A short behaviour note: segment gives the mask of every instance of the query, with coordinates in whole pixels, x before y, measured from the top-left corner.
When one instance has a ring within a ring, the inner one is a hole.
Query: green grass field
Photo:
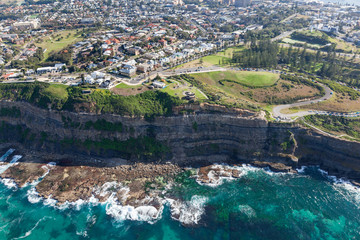
[[[44,54],[44,62],[48,58],[50,53],[53,51],[57,52],[69,46],[70,45],[82,40],[83,38],[80,36],[76,34],[78,34],[76,31],[72,30],[67,30],[63,31],[57,32],[43,38],[41,43],[36,43],[37,46],[43,48],[44,50],[46,49],[45,53]]]
[[[186,91],[192,92],[195,93],[196,99],[200,100],[204,100],[207,98],[195,87],[190,87],[182,84],[176,81],[171,82],[173,83],[167,84],[166,88],[165,88],[160,91],[163,91],[169,94],[169,95],[181,98],[185,96],[183,93]]]
[[[300,32],[306,35],[306,36],[319,37],[326,37],[330,43],[336,44],[336,50],[340,51],[341,52],[345,52],[349,53],[358,51],[359,49],[354,45],[330,36],[320,31],[312,31],[306,30]],[[298,43],[299,44],[303,44],[307,43],[307,46],[313,49],[320,49],[320,48],[325,46],[326,45],[314,44],[309,43],[311,42],[300,41],[290,38],[285,38],[281,40],[283,41],[281,42],[289,44],[294,44]]]
[[[68,86],[60,84],[51,84],[50,86],[45,89],[45,92],[49,94],[51,96],[65,100],[68,98],[68,94],[67,90],[66,90]]]
[[[128,85],[124,83],[121,83],[117,85],[116,86],[115,88],[130,89],[134,89],[142,86],[141,84],[139,85]]]
[[[217,82],[221,80],[227,80],[234,81],[238,83],[243,84],[247,86],[260,87],[272,86],[279,78],[279,74],[277,74],[266,72],[257,72],[237,71],[227,71],[223,72],[214,72],[202,73],[192,74],[196,79],[201,80],[207,82]]]
[[[234,52],[243,50],[244,48],[243,46],[239,46],[237,47],[232,47],[228,48],[225,50],[212,55],[206,56],[201,58],[203,62],[201,65],[200,60],[200,59],[195,60],[188,63],[187,63],[174,67],[174,69],[192,67],[196,65],[199,66],[211,66],[215,65],[220,66],[228,66],[228,61],[231,60]]]
[[[202,58],[205,63],[208,63],[212,65],[218,65],[220,66],[225,65],[226,62],[230,60],[230,58],[217,55],[210,55]]]
[[[208,55],[210,56],[203,57],[203,61],[210,64],[215,65],[223,66],[227,65],[227,62],[232,59],[234,51],[240,51],[244,49],[243,47],[230,47],[232,48],[227,48],[226,50],[219,52],[213,55]]]
[[[239,46],[235,47],[231,47],[226,49],[225,50],[218,53],[215,55],[227,57],[229,58],[232,58],[234,52],[239,51],[241,51],[245,49],[245,47],[243,46]]]
[[[308,47],[315,49],[319,49],[324,46],[317,44],[313,44],[307,43],[303,41],[300,41],[289,38],[285,38],[281,41],[284,43],[291,44],[291,45],[296,44],[307,44]]]

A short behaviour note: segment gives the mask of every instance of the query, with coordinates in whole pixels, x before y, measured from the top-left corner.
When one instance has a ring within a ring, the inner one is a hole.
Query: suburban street
[[[128,85],[137,85],[141,84],[149,78],[153,78],[157,75],[161,76],[166,77],[177,75],[186,74],[201,73],[219,71],[224,71],[228,70],[228,69],[221,67],[216,66],[213,66],[209,67],[194,67],[183,69],[167,69],[159,68],[158,70],[154,71],[149,75],[143,74],[134,78],[128,79],[130,78],[119,78],[116,80],[120,80]]]
[[[11,65],[12,61],[18,60],[21,56],[27,49],[28,47],[32,45],[34,41],[33,40],[29,42],[24,45],[22,50],[16,55],[13,58],[13,59],[6,64],[5,63],[5,67],[9,67]]]
[[[276,37],[271,39],[272,42],[277,41],[290,36],[290,35],[296,31],[300,31],[304,29],[299,29],[301,30],[294,30],[282,33],[282,34]]]

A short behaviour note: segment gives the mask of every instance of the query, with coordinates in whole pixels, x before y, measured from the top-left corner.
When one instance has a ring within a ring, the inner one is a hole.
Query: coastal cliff
[[[86,156],[104,158],[120,158],[129,163],[142,162],[172,163],[181,166],[201,167],[214,163],[224,163],[235,164],[248,163],[281,171],[291,171],[296,168],[305,165],[318,165],[333,175],[344,177],[360,182],[360,143],[348,141],[324,135],[313,130],[305,128],[297,124],[270,123],[261,114],[244,111],[227,111],[221,108],[189,109],[185,112],[178,110],[178,114],[164,117],[155,117],[150,119],[118,116],[107,114],[102,115],[44,110],[23,102],[0,102],[0,109],[4,110],[0,117],[1,124],[0,138],[2,142],[22,145],[27,149],[35,151],[41,151],[51,154],[67,154],[66,163],[75,165],[80,156]],[[136,145],[145,146],[140,149]]]

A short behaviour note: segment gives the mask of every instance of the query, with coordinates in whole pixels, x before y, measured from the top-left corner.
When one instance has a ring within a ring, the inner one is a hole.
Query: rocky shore
[[[37,108],[26,103],[8,102],[0,102],[0,108],[15,109],[19,114],[12,116],[0,116],[2,122],[0,134],[0,155],[12,148],[16,150],[4,163],[0,163],[1,178],[14,183],[17,187],[31,186],[31,192],[34,196],[33,202],[53,200],[58,205],[79,202],[111,203],[109,214],[116,215],[133,209],[137,214],[127,213],[125,218],[135,219],[140,216],[150,216],[151,220],[160,214],[164,201],[171,203],[174,218],[179,219],[188,213],[187,207],[176,199],[169,200],[166,191],[174,182],[175,177],[191,168],[198,169],[197,183],[215,187],[225,179],[235,179],[241,177],[242,172],[237,169],[244,164],[269,169],[275,172],[293,172],[302,166],[317,165],[332,175],[349,179],[355,184],[360,181],[360,143],[337,139],[303,127],[297,124],[284,124],[268,122],[261,113],[251,113],[247,111],[227,111],[220,108],[202,109],[179,109],[178,113],[172,116],[149,119],[110,115],[101,115],[51,111]],[[190,215],[184,221],[196,222],[198,217],[191,219]],[[21,156],[10,163],[15,155]],[[182,113],[191,110],[196,112]]]
[[[74,207],[78,208],[84,204],[105,204],[107,214],[119,220],[130,220],[154,222],[160,219],[165,204],[169,204],[172,218],[179,221],[185,226],[191,226],[198,224],[204,211],[205,198],[194,196],[190,201],[186,201],[172,192],[172,187],[182,185],[177,179],[180,175],[190,178],[195,178],[198,184],[213,187],[219,186],[225,181],[231,181],[242,177],[250,171],[257,171],[261,169],[253,167],[265,168],[275,172],[293,173],[297,172],[293,167],[283,163],[254,161],[250,167],[246,162],[234,164],[215,164],[205,165],[198,168],[187,168],[171,163],[148,163],[140,162],[130,163],[126,160],[114,159],[107,163],[108,159],[94,158],[90,159],[83,155],[75,156],[52,155],[45,152],[27,151],[18,145],[0,144],[0,157],[11,149],[16,149],[0,163],[0,169],[6,170],[0,174],[1,181],[10,187],[27,188],[29,201],[33,203],[43,202],[45,204],[60,208]],[[83,165],[71,163],[74,158],[78,159]],[[190,175],[185,174],[191,171]],[[18,159],[15,163],[14,159]]]
[[[101,187],[112,182],[116,183],[118,186],[111,189],[112,193],[116,193],[117,198],[122,205],[126,205],[137,206],[137,203],[149,197],[155,196],[157,188],[162,189],[174,179],[172,178],[184,170],[180,167],[172,164],[157,164],[147,163],[123,164],[111,167],[105,166],[100,166],[101,160],[96,161],[96,166],[63,166],[64,162],[54,156],[48,158],[45,153],[40,163],[32,162],[33,155],[28,155],[17,151],[16,154],[24,154],[22,159],[18,162],[10,167],[0,175],[1,179],[10,179],[15,182],[18,187],[24,187],[33,184],[39,180],[35,187],[39,196],[45,199],[50,198],[56,200],[58,205],[68,202],[75,202],[79,200],[88,201],[91,197],[95,197],[101,202],[107,201],[111,193],[101,194]],[[9,155],[7,162],[2,162],[2,166],[8,164],[11,159],[12,155]],[[128,189],[125,199],[124,187]],[[40,157],[39,153],[35,156]]]
[[[166,188],[172,185],[175,177],[188,169],[170,162],[166,163],[147,163],[137,162],[133,163],[123,159],[90,158],[82,155],[75,156],[56,154],[49,154],[45,152],[29,151],[24,148],[21,145],[15,144],[0,144],[0,155],[5,154],[10,148],[15,150],[0,163],[0,166],[9,166],[4,172],[0,174],[0,178],[13,181],[17,187],[21,188],[32,185],[40,198],[45,199],[51,199],[55,200],[57,205],[62,205],[69,202],[88,201],[93,198],[97,199],[100,203],[108,201],[112,194],[116,195],[116,200],[122,205],[129,205],[134,207],[138,207],[145,204],[160,207],[161,201],[159,197]],[[215,165],[208,165],[199,168],[197,182],[208,185],[217,184],[223,178],[240,178],[242,173],[235,168],[241,165],[233,165],[235,167]],[[267,167],[271,166],[278,171],[290,172],[291,167],[277,163],[259,163],[254,165],[262,167]],[[10,164],[11,160],[14,156],[22,156],[14,165]]]

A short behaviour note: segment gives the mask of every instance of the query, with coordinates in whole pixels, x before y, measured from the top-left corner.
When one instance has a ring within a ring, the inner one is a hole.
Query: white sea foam
[[[89,198],[88,202],[90,205],[95,206],[99,204],[99,199],[95,198],[95,196],[93,195]]]
[[[242,171],[241,167],[225,165],[226,164],[215,164],[210,167],[213,169],[209,171],[207,175],[209,182],[207,183],[201,182],[198,175],[196,176],[197,178],[196,182],[200,185],[203,185],[212,187],[216,187],[222,185],[224,181],[230,181],[235,179],[237,178],[232,177],[232,173],[229,171],[238,170],[240,173],[239,177],[240,177],[246,174]]]
[[[232,166],[224,164],[215,164],[211,167],[215,170],[210,170],[208,174],[209,182],[210,183],[204,183],[199,180],[197,175],[197,180],[196,180],[198,184],[212,187],[216,187],[222,185],[224,181],[229,181],[237,179],[237,178],[232,177],[232,175],[229,171],[235,170],[239,171],[240,175],[239,173],[238,179],[246,175],[251,172],[258,172],[260,171],[267,174],[272,176],[275,175],[285,175],[290,174],[292,173],[282,172],[275,172],[271,171],[269,167],[263,168],[255,167],[248,164],[244,164],[241,166]]]
[[[297,173],[302,174],[304,174],[306,170],[308,167],[306,166],[301,166],[301,168],[298,168],[296,169]]]
[[[7,188],[12,189],[12,188],[17,189],[17,185],[14,180],[6,178],[2,179],[1,180],[1,181]]]
[[[87,231],[82,231],[80,232],[76,231],[76,235],[81,236],[86,238],[87,237],[88,237]]]
[[[270,169],[270,167],[266,167],[264,168],[258,168],[268,175],[273,176],[282,176],[294,174],[290,172],[275,172]]]
[[[57,200],[50,198],[52,197],[51,194],[48,198],[44,199],[43,203],[45,204],[43,205],[49,206],[56,207]]]
[[[108,182],[104,184],[100,187],[96,187],[93,192],[97,195],[101,197],[106,197],[104,196],[110,195],[114,192],[116,192],[120,190],[123,190],[123,196],[126,197],[127,197],[128,192],[130,191],[129,188],[124,188],[122,184],[115,181],[111,182]]]
[[[38,192],[36,191],[35,187],[30,188],[27,192],[27,197],[29,202],[34,204],[37,203],[38,203],[43,200],[43,198],[39,196]]]
[[[102,186],[94,189],[94,193],[98,196],[105,197],[108,195],[110,196],[104,204],[106,209],[106,213],[114,218],[119,221],[129,220],[138,221],[145,221],[149,223],[153,223],[160,219],[163,209],[162,205],[159,210],[152,206],[148,205],[141,206],[137,207],[129,206],[122,206],[117,198],[118,192],[122,193],[121,198],[122,201],[126,200],[127,197],[130,190],[126,187],[123,187],[121,183],[113,182],[108,182]],[[33,203],[37,203],[43,201],[43,205],[51,206],[56,208],[62,210],[69,208],[73,208],[76,210],[81,210],[82,207],[88,204],[94,206],[100,204],[98,199],[93,195],[86,201],[81,199],[74,202],[66,202],[57,207],[57,201],[51,198],[51,195],[47,199],[41,198],[36,191],[35,187],[30,188],[27,193],[29,202]],[[153,199],[149,198],[145,198],[142,202],[149,202]]]
[[[350,181],[344,178],[338,178],[335,176],[329,175],[328,172],[319,168],[318,171],[331,182],[333,183],[333,186],[335,190],[336,190],[347,199],[352,202],[354,202],[357,204],[359,209],[360,209],[360,188],[351,183]]]
[[[6,161],[8,157],[9,156],[16,150],[11,148],[1,157],[0,158],[0,162]]]
[[[24,188],[30,185],[33,186],[33,187],[38,185],[50,172],[50,170],[54,168],[56,164],[52,165],[54,164],[49,163],[48,164],[41,167],[42,168],[45,170],[45,173],[36,180],[30,183],[25,183],[23,187]]]
[[[46,165],[54,167],[55,165],[56,167],[56,162],[50,162]]]
[[[59,209],[60,210],[64,210],[69,208],[76,209],[74,210],[80,211],[82,207],[88,203],[89,202],[82,200],[84,199],[78,199],[78,200],[74,202],[70,202],[66,201],[66,202],[58,206],[55,207]]]
[[[6,170],[12,166],[17,163],[17,161],[21,159],[23,157],[20,155],[16,155],[11,159],[10,163],[2,166],[0,166],[0,174],[4,173]]]
[[[157,209],[153,206],[143,206],[135,207],[127,205],[126,206],[122,206],[118,201],[114,193],[109,197],[109,198],[106,203],[106,213],[114,218],[119,221],[129,220],[136,221],[145,221],[149,223],[155,223],[159,218],[160,220],[162,213],[163,209],[162,205],[159,210]]]
[[[190,201],[184,201],[186,202],[170,199],[166,199],[168,203],[169,202],[171,209],[171,214],[172,218],[179,221],[184,224],[189,225],[198,224],[201,219],[201,216],[204,214],[205,210],[205,205],[208,200],[208,198],[201,196],[193,195]]]

